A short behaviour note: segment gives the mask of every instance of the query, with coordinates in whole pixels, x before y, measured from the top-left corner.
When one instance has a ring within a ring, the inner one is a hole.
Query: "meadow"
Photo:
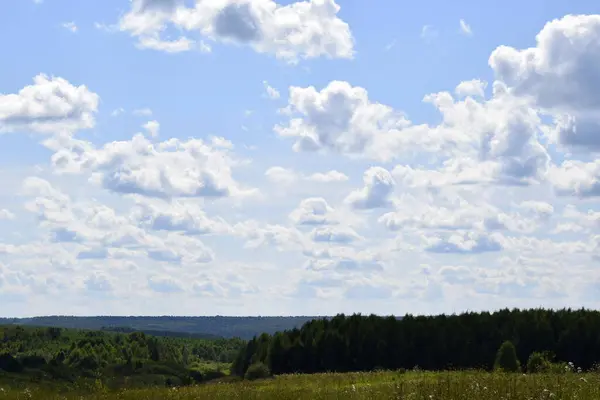
[[[330,373],[307,375],[296,374],[276,376],[270,379],[254,381],[214,382],[185,387],[136,389],[132,390],[107,391],[100,386],[87,393],[70,391],[65,393],[54,392],[43,388],[0,389],[0,398],[8,400],[35,399],[61,400],[102,399],[142,400],[167,399],[224,399],[296,400],[301,399],[355,399],[474,400],[478,399],[493,400],[533,400],[554,399],[600,400],[600,373],[536,374],[473,372],[396,372]]]

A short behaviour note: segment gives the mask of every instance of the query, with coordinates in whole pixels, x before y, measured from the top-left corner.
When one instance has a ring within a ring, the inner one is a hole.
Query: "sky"
[[[3,39],[0,79],[0,316],[71,315],[328,315],[354,313],[389,315],[454,313],[505,308],[600,307],[600,15],[595,1],[566,2],[557,0],[462,2],[433,1],[281,0],[5,0],[0,3],[0,35]]]

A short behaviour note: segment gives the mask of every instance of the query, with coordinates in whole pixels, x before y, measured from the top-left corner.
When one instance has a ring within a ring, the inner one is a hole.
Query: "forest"
[[[142,332],[121,333],[67,329],[55,327],[26,327],[10,325],[0,327],[0,380],[11,383],[17,379],[41,382],[56,382],[62,385],[99,380],[110,387],[142,387],[151,385],[170,386],[191,384],[225,376],[228,372],[229,366],[245,342],[240,338],[228,339],[221,338],[211,340],[191,338],[157,337],[148,335]]]
[[[466,313],[454,315],[387,317],[356,314],[314,319],[302,325],[270,334],[257,332],[249,341],[239,338],[198,338],[203,334],[157,330],[157,336],[127,328],[107,327],[103,330],[86,330],[55,327],[37,327],[14,325],[0,326],[0,381],[14,386],[14,382],[57,382],[61,385],[99,384],[110,389],[158,386],[185,386],[215,380],[245,380],[292,373],[366,372],[371,371],[433,371],[466,370],[493,371],[500,365],[504,371],[551,372],[550,366],[557,367],[556,371],[574,370],[574,366],[584,371],[598,370],[600,358],[600,312],[589,310],[504,309],[496,312]]]
[[[0,318],[0,325],[9,325],[13,324],[26,326],[71,328],[76,329],[103,330],[125,330],[138,331],[157,336],[179,336],[213,338],[217,337],[250,339],[257,334],[266,333],[272,334],[276,332],[299,327],[303,324],[316,318],[311,316],[259,317],[204,316],[198,317],[174,316],[46,316],[44,317],[22,318]]]
[[[252,365],[266,365],[273,374],[365,371],[381,369],[392,370],[417,368],[430,371],[465,369],[492,370],[498,349],[507,340],[516,346],[516,355],[521,365],[525,365],[532,354],[539,353],[553,361],[570,362],[584,369],[591,369],[600,359],[600,311],[562,309],[556,311],[543,309],[513,310],[504,309],[496,312],[468,313],[457,315],[417,316],[408,315],[403,318],[353,315],[347,316],[342,314],[329,319],[314,320],[296,328],[271,335],[265,333],[250,340],[237,356],[232,368],[235,374],[244,375]]]

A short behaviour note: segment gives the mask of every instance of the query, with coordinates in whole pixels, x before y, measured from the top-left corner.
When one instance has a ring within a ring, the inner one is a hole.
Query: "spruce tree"
[[[515,347],[511,341],[505,341],[498,350],[495,361],[494,365],[494,369],[499,371],[510,372],[516,372],[520,371],[520,364],[516,354],[516,350]]]

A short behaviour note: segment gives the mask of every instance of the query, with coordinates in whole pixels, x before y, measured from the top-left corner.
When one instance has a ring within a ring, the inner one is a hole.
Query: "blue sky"
[[[599,306],[600,197],[600,21],[592,1],[568,2],[554,1],[458,3],[435,1],[424,2],[316,0],[301,1],[245,0],[108,0],[104,1],[14,0],[0,4],[0,32],[5,39],[0,67],[0,286],[1,316],[60,314],[306,315],[360,312],[386,314],[454,312],[505,307]]]

